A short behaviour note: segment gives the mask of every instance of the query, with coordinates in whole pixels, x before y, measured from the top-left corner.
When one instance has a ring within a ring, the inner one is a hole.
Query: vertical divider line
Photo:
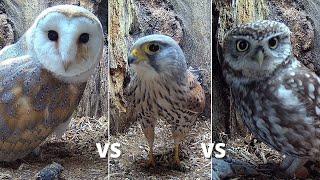
[[[210,44],[211,48],[211,52],[210,56],[211,62],[210,61],[211,70],[210,75],[211,73],[211,88],[210,90],[211,98],[210,102],[211,101],[210,109],[211,113],[210,112],[211,126],[211,142],[209,143],[213,143],[213,136],[212,138],[213,134],[212,132],[213,128],[213,122],[212,115],[213,111],[212,109],[213,101],[212,97],[213,98],[212,92],[213,86],[212,78],[214,77],[212,77],[213,71],[213,67],[212,63],[213,59],[212,60],[213,56],[213,28],[212,30],[213,26],[213,0],[210,1],[211,16],[210,20],[211,26],[210,25],[211,33],[210,31],[211,38],[211,42]],[[212,155],[211,157],[210,163],[211,171],[211,180],[212,178],[213,171],[212,160]]]
[[[111,21],[111,9],[110,5],[112,4],[112,1],[108,1],[108,20],[107,25],[108,23],[107,36],[108,45],[107,49],[108,53],[107,58],[107,66],[108,70],[107,81],[108,82],[107,95],[108,98],[107,99],[108,103],[107,108],[108,114],[107,112],[108,126],[108,143],[110,144],[110,109],[110,38],[110,34],[111,30],[110,29],[111,25],[109,24]],[[109,153],[107,154],[108,172],[108,180],[110,180],[110,166]]]

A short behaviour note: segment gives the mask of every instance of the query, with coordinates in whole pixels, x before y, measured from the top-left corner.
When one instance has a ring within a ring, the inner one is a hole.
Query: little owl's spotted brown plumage
[[[235,105],[237,109],[240,113],[245,124],[254,135],[265,143],[287,156],[280,167],[285,169],[287,174],[293,175],[297,169],[309,159],[319,159],[320,154],[320,79],[316,74],[308,69],[293,56],[290,38],[291,33],[288,27],[281,23],[273,21],[261,21],[242,25],[228,32],[224,40],[224,53],[223,72],[227,82],[230,86]]]
[[[142,38],[135,42],[131,50],[129,58],[129,65],[133,68],[135,75],[130,85],[131,90],[129,95],[133,100],[136,116],[141,123],[141,126],[146,137],[150,148],[149,155],[148,165],[155,166],[155,161],[153,155],[154,129],[157,119],[160,118],[167,121],[171,126],[175,147],[174,164],[180,167],[179,152],[179,145],[196,120],[198,114],[204,110],[205,101],[204,92],[200,84],[192,73],[187,68],[184,54],[178,44],[170,37],[163,35],[150,35]]]

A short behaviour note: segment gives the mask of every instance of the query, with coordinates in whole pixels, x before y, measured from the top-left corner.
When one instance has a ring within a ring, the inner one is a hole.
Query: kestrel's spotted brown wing
[[[0,63],[0,161],[13,161],[22,158],[31,152],[53,132],[58,125],[68,120],[77,106],[79,102],[85,87],[85,83],[79,84],[68,84],[61,81],[54,77],[51,73],[47,71],[36,61],[34,61],[27,56],[20,58],[7,60]]]
[[[193,75],[189,70],[187,73],[187,85],[189,88],[189,90],[187,94],[187,109],[191,111],[197,113],[202,113],[205,107],[205,94],[203,89],[201,85],[198,81],[195,75]]]

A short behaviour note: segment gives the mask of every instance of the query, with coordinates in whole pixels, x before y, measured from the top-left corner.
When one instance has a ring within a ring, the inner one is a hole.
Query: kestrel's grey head
[[[182,75],[186,71],[187,67],[183,51],[182,51],[177,42],[168,36],[155,34],[143,37],[136,41],[132,47],[129,56],[128,61],[129,65],[133,67],[138,76],[139,77],[144,78],[151,79],[159,77],[178,77]]]
[[[228,72],[224,72],[230,75],[230,70],[233,74],[233,77],[240,81],[261,80],[271,75],[288,57],[292,55],[290,36],[291,33],[289,29],[285,24],[279,22],[266,20],[247,24],[244,24],[228,32],[225,37],[223,44],[224,56],[224,67]],[[231,78],[231,76],[226,75],[226,79]]]

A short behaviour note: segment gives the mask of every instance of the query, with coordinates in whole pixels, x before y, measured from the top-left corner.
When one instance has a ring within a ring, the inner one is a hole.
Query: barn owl
[[[137,40],[132,47],[129,56],[128,62],[136,74],[130,84],[130,91],[129,96],[133,96],[136,116],[141,123],[141,126],[146,137],[150,148],[147,166],[151,167],[156,165],[153,154],[154,132],[155,125],[158,118],[165,120],[171,125],[172,136],[174,140],[174,153],[173,162],[176,168],[180,168],[179,150],[179,146],[186,136],[194,124],[198,115],[204,110],[205,104],[205,96],[204,91],[194,74],[188,69],[183,51],[175,40],[168,36],[156,34],[143,37]]]
[[[24,157],[36,148],[51,134],[55,132],[61,135],[66,128],[71,118],[73,112],[77,106],[80,100],[88,79],[93,72],[102,56],[103,48],[103,33],[102,26],[97,17],[87,10],[81,7],[69,5],[60,5],[46,9],[36,18],[34,23],[20,39],[14,44],[3,48],[0,52],[0,161],[14,161]]]
[[[273,148],[286,155],[281,167],[288,175],[293,176],[302,166],[309,159],[315,159],[319,160],[320,154],[320,78],[313,72],[307,68],[296,59],[292,52],[292,45],[290,39],[291,32],[285,24],[278,22],[265,20],[241,25],[228,32],[224,40],[224,56],[223,71],[227,82],[230,86],[236,107],[241,114],[243,121],[251,132],[259,139]]]

